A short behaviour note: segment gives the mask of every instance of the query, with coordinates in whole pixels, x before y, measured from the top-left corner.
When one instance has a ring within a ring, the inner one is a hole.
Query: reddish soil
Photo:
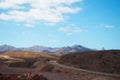
[[[112,77],[99,75],[95,74],[91,74],[82,72],[78,72],[76,71],[63,68],[53,66],[53,68],[52,65],[47,65],[52,68],[47,69],[49,71],[45,72],[45,68],[43,71],[42,69],[42,73],[40,72],[35,73],[36,71],[35,69],[33,70],[34,69],[30,70],[25,70],[23,67],[23,71],[21,67],[21,69],[14,68],[8,68],[10,67],[6,68],[5,67],[1,69],[4,71],[6,71],[6,73],[2,73],[1,76],[0,80],[116,80],[120,80],[120,78],[118,77]],[[28,74],[32,76],[31,78],[30,76],[30,79],[28,79],[29,77],[28,78]],[[27,76],[25,75],[26,73],[27,75]],[[48,68],[47,66],[46,68]],[[8,73],[7,71],[8,69]],[[51,69],[53,70],[50,70]],[[20,71],[21,70],[21,73]]]
[[[12,68],[5,66],[0,66],[0,73],[3,73],[1,74],[0,75],[0,80],[120,80],[120,77],[107,76],[96,74],[86,73],[88,72],[77,71],[65,68],[62,68],[58,66],[50,65],[51,64],[47,65],[41,69],[39,68],[32,69],[28,68]],[[58,62],[62,64],[79,68],[91,70],[96,71],[112,73],[119,74],[120,72],[120,51],[118,50],[113,50],[111,51],[99,51],[89,52],[74,54],[69,54],[62,56],[61,57]]]
[[[75,67],[78,68],[89,70],[94,71],[103,72],[107,73],[118,74],[120,75],[120,50],[109,50],[107,51],[99,51],[87,52],[77,53],[69,54],[61,56],[61,58],[57,61],[61,64],[62,64]]]
[[[22,74],[17,75],[19,74],[8,74],[10,75],[6,74],[1,74],[0,72],[0,80],[49,80],[47,78],[42,75],[39,75],[37,74],[33,76],[29,76],[29,74],[24,76],[22,76]]]

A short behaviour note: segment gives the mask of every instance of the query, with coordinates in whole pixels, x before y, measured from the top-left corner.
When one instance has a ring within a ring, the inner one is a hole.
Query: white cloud
[[[7,12],[2,12],[0,15],[0,20],[5,20],[5,21],[9,20],[16,21],[31,23],[32,22],[36,22],[37,20],[37,22],[41,21],[47,23],[54,23],[63,22],[68,13],[72,13],[73,14],[78,12],[83,8],[79,7],[72,7],[72,4],[75,3],[82,2],[82,0],[0,0],[0,9],[7,10]]]
[[[1,14],[0,15],[0,19],[3,20],[9,20],[10,18],[10,16],[3,13]]]
[[[58,41],[56,40],[51,40],[48,42],[53,43],[58,43]]]
[[[81,29],[79,26],[78,28],[75,24],[71,24],[65,27],[60,27],[58,30],[67,34],[68,35],[72,35],[73,33],[86,32],[88,30]]]
[[[27,27],[34,27],[33,24],[27,23],[24,25]]]
[[[114,28],[112,27],[114,26],[105,24],[101,24],[99,25],[105,28]]]

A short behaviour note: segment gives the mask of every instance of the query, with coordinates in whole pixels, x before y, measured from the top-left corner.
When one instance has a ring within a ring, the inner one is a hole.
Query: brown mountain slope
[[[89,52],[85,52],[74,54],[69,54],[61,56],[61,58],[57,61],[60,63],[66,65],[75,67],[88,70],[103,72],[109,73],[120,74],[120,50],[109,50],[107,51],[97,51]]]
[[[8,52],[4,54],[0,54],[0,66],[4,65],[8,65],[10,67],[23,67],[30,68],[39,67],[43,65],[46,61],[53,60],[57,59],[57,56],[51,55],[44,53],[36,52],[26,51],[23,51],[19,52]]]
[[[26,51],[22,51],[18,52],[8,52],[2,55],[7,55],[11,57],[20,58],[35,58],[42,57],[55,58],[55,56],[44,53],[40,52],[36,52]]]

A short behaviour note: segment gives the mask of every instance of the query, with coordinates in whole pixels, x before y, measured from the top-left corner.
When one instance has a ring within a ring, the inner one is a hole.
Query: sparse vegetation
[[[116,74],[120,74],[120,50],[110,50],[106,51],[108,50],[104,50],[102,51],[96,51],[88,52],[76,53],[64,55],[58,60],[59,63],[70,66],[79,68],[89,70],[101,72]]]
[[[6,65],[5,64],[9,66],[10,67],[16,67],[31,68],[35,68],[39,67],[39,68],[47,61],[51,60],[55,60],[59,57],[56,56],[44,53],[36,52],[27,51],[23,51],[21,52],[8,52],[4,54],[1,55],[0,61],[0,65],[4,65],[2,64]],[[3,57],[6,56],[8,57]]]
[[[42,54],[42,55],[37,54],[37,53],[33,55],[33,51],[32,53],[31,51],[29,56],[29,51],[25,51],[23,52],[19,52],[19,55],[17,52],[17,57],[15,57],[15,52],[8,55],[8,57],[1,57],[1,65],[3,61],[4,64],[8,64],[9,61],[9,67],[6,68],[4,66],[2,67],[0,66],[1,71],[10,72],[12,71],[12,74],[0,74],[0,80],[49,80],[47,79],[54,80],[101,80],[99,79],[106,80],[120,80],[120,78],[118,77],[114,77],[101,75],[97,74],[93,74],[81,71],[78,71],[62,67],[53,65],[51,64],[44,64],[48,61],[53,60],[57,60],[58,57],[53,55],[48,56]],[[96,71],[106,72],[110,73],[119,74],[119,72],[120,64],[119,66],[120,55],[119,53],[120,51],[112,50],[114,51],[107,51],[103,50],[105,51],[100,51],[86,52],[74,54],[69,54],[61,56],[59,60],[57,61],[61,64],[63,64],[65,65],[74,67],[79,68]],[[10,67],[21,67],[20,69],[16,68],[12,68],[12,70]],[[25,54],[25,56],[21,56]],[[5,54],[6,55],[9,53]],[[53,57],[50,57],[51,56]]]
[[[28,73],[17,75],[11,75],[1,74],[0,72],[0,80],[49,80],[47,78],[42,75],[37,74],[33,75],[31,74],[33,73]]]

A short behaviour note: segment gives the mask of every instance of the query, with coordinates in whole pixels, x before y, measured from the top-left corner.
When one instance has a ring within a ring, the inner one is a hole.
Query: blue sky
[[[0,45],[6,44],[11,45],[18,47],[26,47],[36,45],[46,46],[53,47],[57,47],[77,45],[82,45],[90,48],[97,49],[102,49],[103,47],[107,49],[120,49],[120,36],[119,38],[120,32],[120,17],[119,19],[120,11],[120,0],[48,0],[0,0]]]

